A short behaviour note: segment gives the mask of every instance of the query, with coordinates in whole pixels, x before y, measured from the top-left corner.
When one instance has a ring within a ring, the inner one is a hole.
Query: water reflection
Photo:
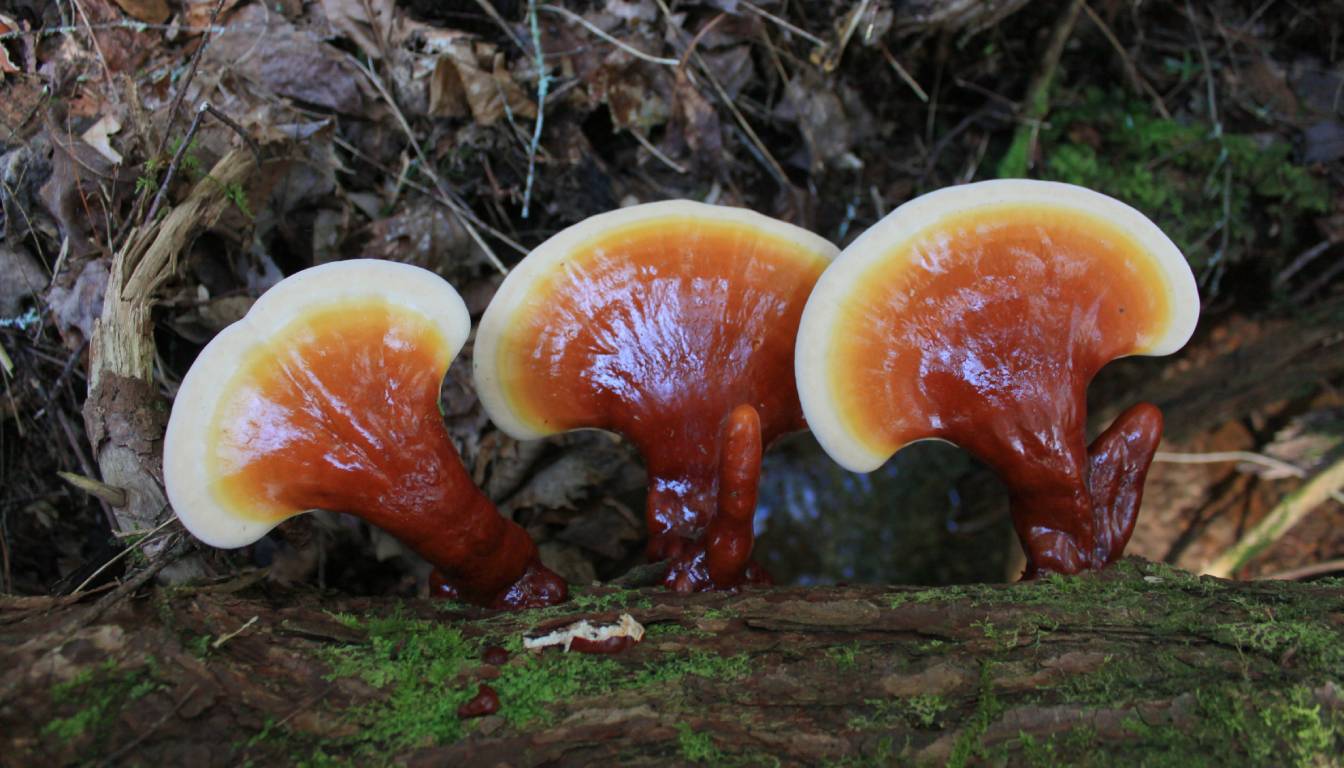
[[[847,472],[830,460],[808,433],[791,438],[765,456],[756,519],[756,555],[780,584],[874,583],[941,584],[1003,580],[1011,536],[1005,492],[991,474],[957,447],[943,443],[925,442],[906,447],[873,474],[861,475]]]

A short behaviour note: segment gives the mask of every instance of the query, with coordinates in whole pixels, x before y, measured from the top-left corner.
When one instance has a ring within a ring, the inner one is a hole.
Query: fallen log
[[[1344,747],[1344,582],[1228,582],[1131,559],[1099,574],[1049,578],[1029,584],[923,588],[879,586],[793,587],[683,596],[656,590],[592,588],[561,607],[517,612],[493,612],[434,601],[363,598],[279,589],[263,582],[151,589],[70,634],[51,633],[89,607],[56,604],[46,616],[31,616],[32,605],[0,603],[0,730],[4,765],[129,763],[142,764],[672,765],[1101,764],[1330,764]],[[614,623],[627,612],[645,628],[642,642],[610,655],[523,650],[523,639],[584,619],[595,625]],[[498,712],[462,720],[457,713],[485,684],[498,693]]]

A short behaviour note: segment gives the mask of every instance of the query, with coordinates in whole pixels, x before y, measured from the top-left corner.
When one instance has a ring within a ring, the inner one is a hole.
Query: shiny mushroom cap
[[[363,470],[386,459],[395,463],[397,446],[398,426],[377,412],[388,410],[414,424],[424,421],[417,412],[437,413],[439,388],[445,372],[470,333],[470,318],[462,299],[448,283],[421,268],[379,260],[352,260],[317,266],[286,278],[260,297],[244,318],[223,330],[201,352],[178,388],[165,439],[164,472],[169,499],[183,524],[200,540],[215,547],[234,548],[255,542],[284,519],[318,507],[346,511],[348,504],[366,499],[336,499],[340,487],[361,483]],[[335,481],[330,488],[318,479]]]
[[[208,544],[229,549],[253,543],[286,518],[317,508],[353,514],[387,531],[436,566],[432,584],[442,595],[498,607],[548,604],[565,598],[565,584],[539,563],[536,548],[521,527],[501,517],[470,479],[442,423],[438,400],[444,374],[469,335],[470,319],[464,303],[449,283],[421,268],[380,260],[352,260],[317,266],[287,278],[262,295],[245,317],[216,336],[200,354],[177,392],[165,440],[164,479],[172,506],[188,530]]]
[[[962,446],[995,469],[1011,493],[1014,524],[1028,555],[1027,575],[1098,568],[1119,558],[1134,526],[1146,472],[1162,432],[1161,413],[1149,403],[1133,406],[1089,446],[1086,442],[1086,389],[1093,376],[1110,360],[1129,355],[1166,355],[1180,348],[1194,332],[1200,304],[1193,275],[1179,250],[1147,217],[1117,200],[1077,186],[1029,180],[1000,180],[949,188],[914,199],[887,216],[847,247],[818,282],[802,316],[794,361],[800,397],[809,425],[824,449],[845,468],[866,473],[878,467],[903,445],[922,439],[943,439]]]
[[[1129,205],[1094,191],[1068,184],[1028,180],[998,180],[947,188],[910,200],[858,237],[821,277],[805,309],[798,334],[795,367],[801,401],[812,431],[830,456],[851,471],[872,472],[905,444],[928,437],[955,440],[959,422],[955,411],[961,402],[979,398],[1019,406],[1030,424],[1052,419],[1053,406],[1034,407],[1031,401],[1058,394],[1059,385],[1085,384],[1106,362],[1128,355],[1167,355],[1181,348],[1193,333],[1200,306],[1195,280],[1182,253],[1152,221]]]
[[[506,278],[481,320],[474,352],[477,391],[488,414],[503,431],[522,440],[584,427],[622,433],[639,447],[650,474],[651,557],[675,557],[678,547],[664,548],[667,533],[690,539],[699,536],[715,512],[725,421],[737,406],[751,406],[760,420],[742,419],[761,434],[759,440],[737,439],[735,445],[756,446],[754,459],[745,455],[729,461],[735,475],[756,482],[761,444],[804,426],[793,380],[793,342],[800,311],[815,281],[837,251],[830,243],[804,230],[748,210],[684,201],[667,201],[634,206],[595,216],[559,232],[529,254]]]
[[[516,439],[532,439],[582,427],[616,430],[636,439],[645,411],[713,407],[716,421],[739,402],[792,400],[792,341],[799,311],[811,286],[837,250],[830,243],[802,229],[749,210],[676,200],[638,205],[594,216],[556,234],[530,253],[506,278],[481,320],[474,352],[474,369],[479,396],[492,421]]]

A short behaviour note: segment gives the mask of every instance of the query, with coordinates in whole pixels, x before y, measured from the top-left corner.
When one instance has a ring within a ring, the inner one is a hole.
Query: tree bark
[[[1128,559],[1100,574],[1015,585],[920,588],[874,586],[750,589],[737,594],[676,595],[665,591],[595,588],[562,607],[502,614],[423,600],[371,599],[279,590],[254,577],[221,585],[152,590],[80,627],[84,605],[47,608],[40,598],[9,598],[0,603],[0,764],[13,765],[100,763],[223,765],[257,764],[562,765],[802,765],[1143,763],[1164,760],[1184,764],[1337,764],[1344,741],[1344,583],[1227,582]],[[608,624],[627,612],[645,626],[643,641],[613,656],[524,651],[520,638],[581,619]],[[485,683],[497,691],[502,706],[494,715],[459,721],[456,713]],[[482,660],[489,645],[511,652],[501,667]]]

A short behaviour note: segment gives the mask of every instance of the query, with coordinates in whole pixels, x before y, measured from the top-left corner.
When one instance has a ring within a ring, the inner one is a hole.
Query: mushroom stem
[[[724,431],[717,513],[708,527],[706,565],[710,579],[719,586],[739,585],[745,576],[754,543],[754,519],[761,468],[762,444],[760,419],[756,409],[749,405],[740,405],[730,414]]]
[[[1128,409],[1084,451],[1081,426],[1039,435],[1027,461],[1005,446],[1024,442],[991,437],[980,442],[959,438],[963,444],[979,442],[970,450],[995,468],[1010,490],[1013,523],[1028,559],[1023,578],[1033,578],[1046,573],[1073,573],[1102,567],[1120,558],[1134,528],[1146,473],[1161,437],[1162,419],[1159,409],[1144,402]],[[986,444],[999,442],[997,449]]]
[[[1163,418],[1159,409],[1150,403],[1139,403],[1126,410],[1088,448],[1090,472],[1088,480],[1092,498],[1096,540],[1093,547],[1098,563],[1110,563],[1120,558],[1132,533],[1141,503],[1145,479],[1163,433]]]
[[[650,534],[646,553],[650,560],[673,560],[664,582],[669,588],[683,592],[734,588],[745,582],[769,583],[769,575],[749,560],[754,541],[753,522],[763,447],[761,419],[755,407],[744,404],[738,406],[713,430],[684,425],[684,432],[657,445],[641,445],[651,479],[646,515]],[[694,433],[699,439],[686,439]]]

